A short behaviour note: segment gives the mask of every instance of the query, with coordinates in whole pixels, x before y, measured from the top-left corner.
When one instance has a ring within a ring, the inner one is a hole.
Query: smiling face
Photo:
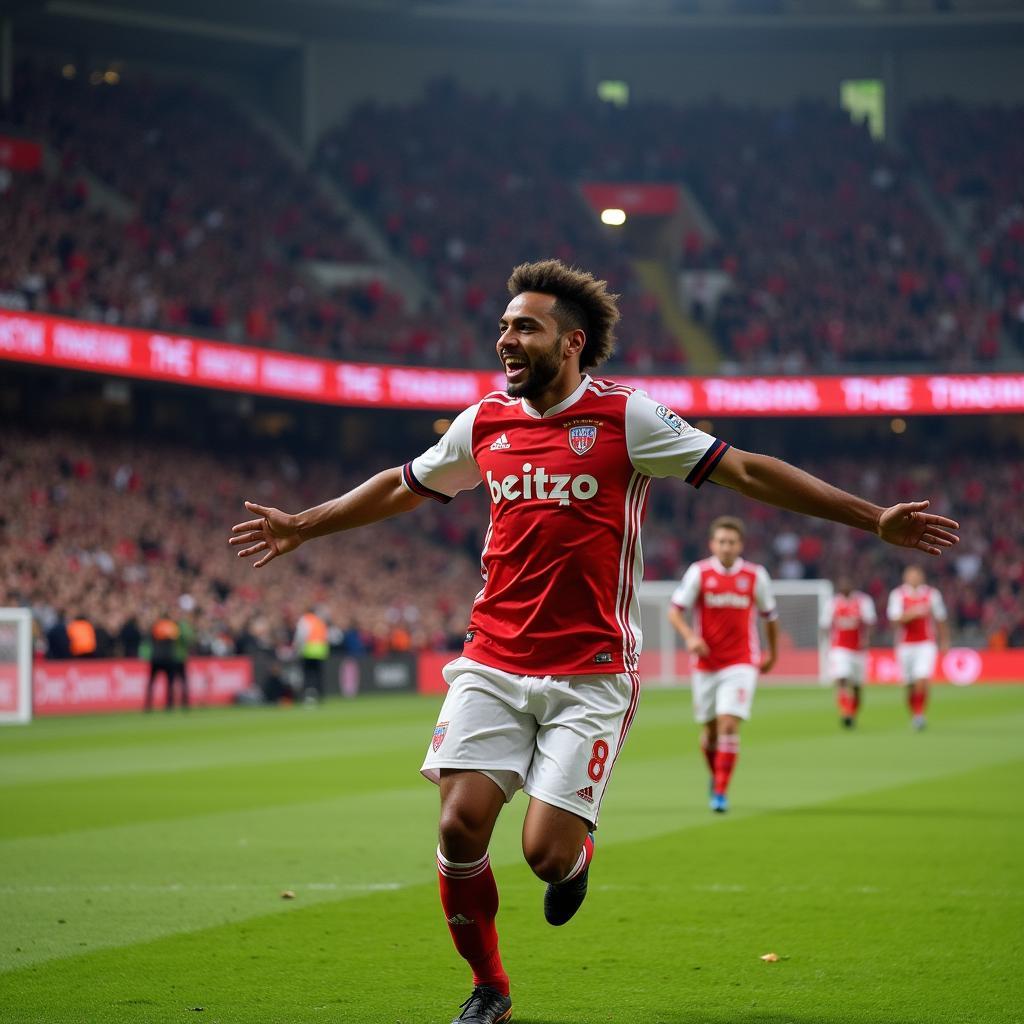
[[[496,351],[505,369],[507,393],[512,397],[521,397],[533,401],[549,393],[571,392],[579,382],[579,355],[585,339],[584,332],[578,329],[564,330],[554,313],[557,297],[534,292],[525,292],[513,297],[500,322]]]

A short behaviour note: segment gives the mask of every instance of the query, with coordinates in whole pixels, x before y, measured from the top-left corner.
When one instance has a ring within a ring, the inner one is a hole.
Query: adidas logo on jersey
[[[461,914],[456,914],[446,919],[449,925],[466,925],[473,924],[474,921]]]
[[[506,433],[502,433],[490,446],[491,451],[511,449],[511,445],[507,437]]]
[[[593,786],[588,786],[579,789],[576,793],[577,796],[588,803],[593,804],[594,800]]]
[[[499,504],[503,498],[510,501],[519,499],[528,500],[557,501],[560,506],[569,506],[574,498],[578,500],[589,500],[598,493],[598,480],[590,474],[550,474],[542,467],[535,468],[529,463],[524,463],[521,476],[508,475],[500,480],[495,479],[491,471],[486,473],[486,481],[494,504]]]

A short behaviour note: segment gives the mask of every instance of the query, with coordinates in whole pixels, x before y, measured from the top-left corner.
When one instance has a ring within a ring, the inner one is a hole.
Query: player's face
[[[909,566],[905,571],[903,577],[904,583],[911,587],[915,588],[921,586],[924,582],[924,574],[920,568],[913,566]]]
[[[741,537],[734,529],[720,528],[715,531],[710,540],[709,546],[712,554],[727,568],[731,567],[742,552],[743,546]]]
[[[505,370],[507,392],[510,396],[536,399],[549,389],[566,366],[566,332],[560,332],[558,323],[551,312],[557,300],[554,296],[526,292],[514,297],[508,306],[499,324],[499,337],[495,347]]]

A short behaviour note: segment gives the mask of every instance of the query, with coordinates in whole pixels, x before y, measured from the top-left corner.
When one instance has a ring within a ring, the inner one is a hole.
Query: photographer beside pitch
[[[459,415],[439,442],[408,464],[383,471],[346,494],[295,515],[246,501],[255,518],[235,525],[230,543],[260,568],[312,539],[410,511],[430,497],[443,503],[483,482],[491,498],[491,520],[481,560],[485,583],[470,612],[464,653],[443,670],[449,688],[421,771],[440,786],[441,808],[437,858],[442,907],[456,948],[472,969],[474,988],[456,1020],[465,1024],[504,1024],[512,1018],[509,980],[501,961],[495,923],[499,897],[487,854],[491,834],[502,806],[522,787],[530,798],[521,837],[524,855],[536,875],[547,883],[543,908],[548,922],[561,926],[576,913],[586,894],[600,804],[635,711],[640,688],[637,670],[641,641],[637,587],[643,573],[639,534],[651,478],[676,477],[699,487],[709,479],[753,499],[873,532],[887,542],[937,555],[957,542],[955,522],[926,512],[927,501],[881,508],[770,457],[740,451],[692,426],[642,392],[585,373],[610,357],[619,311],[604,281],[550,260],[516,267],[508,283],[511,299],[498,325],[497,354],[506,374],[506,392],[494,392]]]

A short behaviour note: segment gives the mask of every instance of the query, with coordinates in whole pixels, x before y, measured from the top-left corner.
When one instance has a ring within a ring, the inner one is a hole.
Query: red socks
[[[859,688],[852,691],[840,688],[837,692],[837,698],[839,710],[842,717],[851,718],[855,717],[860,706],[860,693]]]
[[[594,849],[594,840],[592,835],[588,834],[585,840],[581,851],[576,863],[567,875],[557,884],[561,885],[576,878],[586,870],[592,860]]]
[[[714,763],[714,794],[719,795],[725,795],[738,757],[739,741],[739,734],[725,734],[718,737]]]
[[[715,766],[716,746],[713,744],[709,744],[707,738],[702,735],[701,740],[701,747],[702,753],[706,760],[709,772],[714,774],[715,770]]]
[[[920,691],[911,686],[908,690],[908,703],[912,715],[923,715],[926,709],[928,693],[927,688]]]
[[[509,979],[502,965],[498,949],[498,937],[495,922],[499,904],[497,888],[487,854],[474,863],[457,863],[447,860],[438,849],[437,858],[441,904],[457,951],[469,964],[473,972],[473,985],[488,985],[504,995],[509,995]]]

